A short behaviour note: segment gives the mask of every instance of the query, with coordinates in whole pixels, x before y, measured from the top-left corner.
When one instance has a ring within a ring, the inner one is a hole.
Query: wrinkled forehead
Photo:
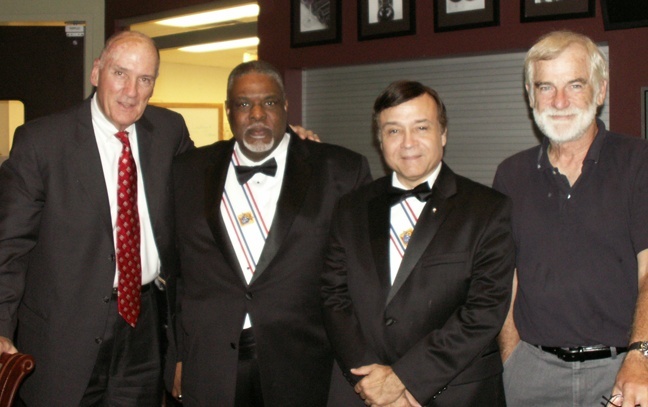
[[[139,67],[153,70],[154,72],[147,73],[157,75],[159,64],[159,56],[157,50],[153,44],[136,37],[127,37],[114,41],[107,50],[104,56],[104,63],[118,63],[118,64],[130,62],[137,65]]]
[[[259,96],[283,98],[283,94],[282,89],[279,83],[272,75],[256,72],[250,72],[234,78],[231,90],[231,97],[241,96],[242,94],[249,95],[253,94]]]

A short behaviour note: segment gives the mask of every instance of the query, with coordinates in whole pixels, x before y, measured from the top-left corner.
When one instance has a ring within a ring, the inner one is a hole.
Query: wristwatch
[[[639,341],[637,342],[631,343],[628,347],[628,351],[637,350],[642,353],[643,357],[648,357],[648,341]]]

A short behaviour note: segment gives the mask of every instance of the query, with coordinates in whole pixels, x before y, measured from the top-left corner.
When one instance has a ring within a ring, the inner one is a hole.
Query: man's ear
[[[607,92],[607,88],[608,82],[606,81],[602,81],[600,85],[596,100],[597,106],[602,106],[605,100],[605,99]]]
[[[98,58],[96,59],[95,59],[93,63],[93,67],[91,73],[90,82],[95,88],[98,84],[99,76],[99,69],[100,59]]]
[[[530,88],[528,84],[525,84],[525,87],[527,94],[528,101],[531,108],[532,110],[534,107],[534,97],[532,93],[530,93],[534,90],[530,89]]]

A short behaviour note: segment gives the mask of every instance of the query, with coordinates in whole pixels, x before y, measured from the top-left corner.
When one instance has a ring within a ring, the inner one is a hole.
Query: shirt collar
[[[589,161],[598,162],[600,157],[600,153],[607,133],[605,124],[598,118],[596,119],[597,129],[597,133],[588,151],[584,161]],[[550,145],[549,139],[545,136],[542,140],[537,159],[537,169],[540,170],[553,168],[548,157],[548,149]]]
[[[95,128],[99,130],[100,134],[114,138],[114,135],[119,131],[107,118],[99,107],[96,94],[91,98],[91,115],[93,124]],[[125,129],[130,135],[134,135],[135,129],[135,125],[133,124]]]
[[[241,165],[250,166],[258,165],[274,157],[278,162],[280,158],[286,157],[290,138],[290,134],[286,132],[284,136],[277,147],[263,160],[259,162],[252,161],[243,154],[240,148],[238,141],[235,143],[234,148],[238,161],[237,165]]]
[[[441,170],[442,162],[440,162],[437,166],[426,180],[431,190]],[[395,171],[392,174],[392,186],[400,189],[407,190],[412,189],[405,186],[400,182]]]

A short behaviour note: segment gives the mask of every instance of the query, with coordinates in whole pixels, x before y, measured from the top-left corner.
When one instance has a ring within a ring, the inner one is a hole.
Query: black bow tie
[[[277,169],[277,165],[276,160],[273,158],[259,165],[255,166],[235,166],[234,169],[235,169],[238,182],[242,185],[246,183],[257,173],[262,173],[269,176],[275,176]]]
[[[390,187],[389,192],[390,202],[391,206],[399,203],[410,197],[416,197],[420,202],[425,202],[432,196],[432,192],[429,186],[428,182],[423,182],[414,188],[409,190],[405,190],[398,188],[394,187]]]

